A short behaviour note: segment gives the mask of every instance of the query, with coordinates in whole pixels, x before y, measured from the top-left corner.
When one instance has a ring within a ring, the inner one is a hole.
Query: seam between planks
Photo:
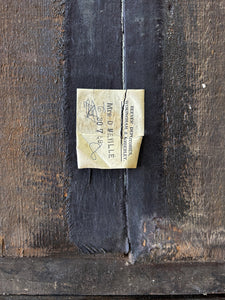
[[[126,23],[125,4],[125,0],[121,0],[121,20],[122,40],[122,86],[124,90],[126,90],[125,96],[127,92],[127,83],[126,62]],[[127,194],[128,186],[128,169],[125,169],[123,173],[123,201],[124,207],[123,211],[125,220],[125,226],[126,246],[126,253],[124,254],[128,255],[131,251],[130,246],[129,232],[128,223],[128,201],[127,197],[128,193]]]

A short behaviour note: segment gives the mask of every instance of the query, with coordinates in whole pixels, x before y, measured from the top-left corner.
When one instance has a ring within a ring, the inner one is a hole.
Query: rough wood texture
[[[2,122],[1,126],[2,136],[1,162],[2,182],[0,220],[0,254],[4,256],[38,256],[60,251],[69,248],[67,224],[64,218],[65,213],[64,192],[64,161],[65,151],[63,133],[63,120],[61,111],[62,77],[63,60],[62,51],[62,36],[63,8],[62,1],[36,0],[24,0],[18,1],[0,0],[0,53],[1,57],[0,70],[1,89],[0,87]]]
[[[66,124],[70,133],[69,149],[72,178],[69,210],[70,230],[73,241],[77,244],[84,245],[83,250],[90,252],[97,252],[101,249],[127,251],[128,247],[123,247],[127,232],[131,261],[141,257],[150,261],[199,260],[224,260],[225,229],[224,184],[224,162],[225,156],[223,110],[224,89],[222,83],[224,76],[223,32],[225,7],[223,1],[212,2],[194,1],[144,1],[124,1],[122,7],[105,4],[105,7],[96,6],[91,2],[77,9],[77,4],[73,4],[69,17],[68,30],[72,41],[67,46],[69,53],[67,92],[68,91],[70,113],[66,118],[70,121]],[[146,128],[138,168],[124,173],[116,171],[77,171],[75,161],[75,130],[71,126],[75,113],[74,102],[76,87],[118,87],[121,83],[122,62],[124,71],[124,86],[128,88],[146,88]],[[113,35],[108,26],[110,18],[119,23],[120,9],[123,16],[123,33],[119,25],[113,28]],[[83,39],[88,40],[90,44],[88,48],[81,51],[79,47],[85,43]],[[107,217],[109,210],[114,219],[108,222]],[[105,26],[104,34],[94,34],[101,31],[103,22]],[[124,50],[121,49],[120,33],[124,41]],[[117,77],[109,81],[109,73]],[[99,59],[98,52],[104,53],[103,58]],[[106,14],[110,9],[113,13],[111,17]],[[113,179],[113,186],[106,184]],[[106,235],[113,241],[106,242]],[[98,14],[102,14],[101,20],[99,24]],[[102,208],[96,211],[96,204]],[[123,61],[119,58],[121,50]],[[106,74],[105,69],[112,71]],[[95,186],[98,182],[97,192]],[[95,212],[89,217],[91,211]]]
[[[66,48],[67,52],[66,59],[66,82],[65,89],[66,93],[65,106],[65,114],[67,137],[67,166],[70,179],[70,186],[68,202],[68,218],[70,229],[71,240],[84,252],[88,253],[109,252],[127,252],[125,213],[124,215],[123,184],[123,170],[106,170],[88,169],[78,170],[76,158],[76,88],[113,88],[120,89],[122,85],[121,33],[121,10],[120,1],[116,0],[110,1],[81,0],[68,2],[66,20]]]
[[[223,82],[225,78],[224,42],[225,14],[225,1],[202,1],[166,1],[167,12],[164,16],[165,25],[164,29],[163,66],[164,124],[164,156],[167,198],[167,217],[158,220],[159,235],[165,249],[167,248],[166,239],[170,245],[166,251],[156,250],[154,255],[159,256],[160,252],[168,258],[170,252],[172,259],[218,260],[224,260],[225,256],[225,176],[224,169],[225,163],[224,122],[224,87]]]
[[[225,156],[224,133],[224,31],[225,5],[224,1],[201,0],[123,1],[123,5],[117,1],[68,1],[65,30],[66,66],[64,64],[62,52],[63,44],[62,30],[64,1],[36,0],[9,1],[0,0],[1,24],[1,70],[2,126],[2,184],[0,220],[1,256],[37,256],[55,253],[69,253],[70,246],[67,219],[69,219],[71,240],[87,253],[110,251],[126,253],[130,250],[130,258],[135,259],[139,257],[155,262],[173,260],[224,261],[225,228],[224,175]],[[138,169],[126,172],[121,171],[77,170],[75,152],[75,109],[76,87],[122,88],[122,63],[124,63],[125,85],[130,88],[146,88],[146,132],[140,157]],[[65,197],[68,201],[68,217],[65,211]],[[122,39],[125,46],[122,60]],[[65,165],[65,151],[69,160]],[[63,80],[65,80],[64,93],[62,96]],[[122,12],[123,16],[124,29],[121,24]],[[61,77],[65,67],[65,78]],[[66,146],[64,136],[64,129],[66,133]],[[68,194],[66,186],[71,186]]]
[[[148,231],[154,228],[145,228],[145,223],[156,216],[165,216],[165,180],[163,174],[163,151],[162,128],[163,123],[162,114],[163,109],[162,88],[162,32],[163,12],[162,1],[157,0],[151,1],[125,1],[125,34],[126,56],[126,63],[125,67],[126,73],[126,82],[127,88],[145,88],[145,134],[139,160],[139,164],[137,170],[129,170],[127,176],[128,225],[129,237],[131,248],[131,252],[135,259],[152,245],[147,245],[145,235],[149,235]]]
[[[224,109],[224,95],[225,66],[224,51],[225,5],[224,1],[175,1],[127,1],[125,5],[126,27],[125,26],[127,88],[137,87],[146,88],[146,130],[138,169],[129,171],[127,180],[128,184],[127,194],[128,208],[128,229],[131,246],[131,260],[141,256],[152,261],[175,260],[225,260],[225,176]]]
[[[123,259],[104,256],[92,258],[90,257],[68,259],[54,258],[23,258],[15,260],[8,258],[1,259],[0,278],[0,293],[5,293],[31,295],[127,295],[169,295],[204,294],[225,293],[225,265],[216,263],[201,264],[197,263],[189,264],[180,263],[158,264],[144,264],[126,265]]]
[[[132,300],[186,300],[184,299],[191,300],[224,300],[225,298],[225,297],[217,295],[209,295],[195,296],[197,295],[187,296],[188,295],[182,296],[150,296],[61,296],[57,295],[51,296],[27,296],[24,295],[20,296],[0,296],[0,300],[54,300],[85,300]]]
[[[225,188],[224,99],[225,61],[224,56],[225,0],[154,0],[124,1],[87,0],[67,1],[64,38],[62,27],[64,19],[64,0],[0,0],[0,62],[2,130],[2,181],[0,223],[0,254],[7,257],[0,259],[0,294],[5,293],[23,295],[120,295],[143,294],[147,295],[225,293],[225,266],[221,262],[225,257]],[[104,88],[122,88],[122,82],[127,88],[146,88],[146,134],[141,151],[138,169],[126,171],[114,170],[77,170],[75,146],[75,103],[77,87]],[[86,253],[107,252],[129,253],[129,257],[90,256],[62,257],[77,252],[77,246]],[[6,256],[41,256],[52,255],[52,258],[20,259],[11,259]],[[184,264],[184,260],[193,261],[216,262]],[[128,265],[135,260],[140,260],[135,265]],[[65,58],[62,52],[65,46]],[[170,261],[174,263],[161,264]]]

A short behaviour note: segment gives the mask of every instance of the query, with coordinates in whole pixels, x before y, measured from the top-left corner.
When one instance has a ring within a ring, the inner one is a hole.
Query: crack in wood
[[[121,163],[123,159],[122,156],[123,150],[122,152],[123,146],[123,134],[124,136],[123,131],[124,131],[123,129],[124,111],[126,100],[127,94],[127,90],[125,90],[124,98],[121,104],[121,123],[120,134],[120,138],[121,154]]]
[[[123,146],[122,148],[123,140],[123,127],[124,111],[127,95],[127,82],[126,61],[126,30],[125,26],[126,22],[125,17],[126,16],[125,9],[125,0],[121,0],[121,19],[122,41],[122,81],[123,89],[125,89],[125,93],[124,98],[121,109],[121,162],[122,160],[122,152]],[[125,254],[128,255],[131,251],[131,246],[128,233],[129,232],[128,227],[128,203],[127,199],[128,179],[128,172],[126,168],[123,172],[123,204],[124,210],[123,210],[125,225],[126,246],[126,250]]]

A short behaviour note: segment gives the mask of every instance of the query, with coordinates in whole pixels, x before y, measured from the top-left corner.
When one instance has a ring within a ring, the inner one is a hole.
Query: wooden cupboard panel
[[[224,59],[224,1],[177,1],[173,0],[151,1],[66,1],[66,8],[64,1],[11,1],[1,0],[1,76],[2,120],[2,187],[0,240],[2,245],[1,250],[3,256],[41,256],[58,253],[77,253],[77,245],[84,253],[111,252],[129,253],[131,261],[142,257],[144,262],[149,259],[154,262],[190,260],[203,261],[224,261],[225,218],[224,195]],[[75,103],[77,87],[96,88],[146,88],[146,130],[137,170],[128,171],[112,170],[77,170],[75,146]]]

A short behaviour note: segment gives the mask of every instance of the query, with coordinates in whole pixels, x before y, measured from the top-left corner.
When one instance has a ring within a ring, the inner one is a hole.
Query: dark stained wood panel
[[[126,82],[127,88],[141,88],[145,89],[145,134],[139,159],[138,168],[134,170],[128,170],[127,179],[128,228],[131,249],[134,259],[144,251],[149,250],[144,237],[145,223],[157,216],[165,216],[165,183],[163,171],[163,147],[162,132],[163,120],[162,116],[163,110],[162,85],[162,34],[163,12],[162,1],[154,0],[156,1],[125,1],[125,40],[126,58],[125,62]]]
[[[65,89],[66,93],[65,104],[65,120],[68,146],[67,151],[67,166],[70,179],[70,183],[68,203],[68,219],[71,239],[82,251],[88,253],[105,252],[126,252],[127,247],[126,236],[126,226],[124,214],[124,203],[123,196],[124,192],[123,183],[123,170],[104,170],[86,169],[78,170],[76,158],[76,132],[75,128],[76,114],[76,88],[118,89],[122,88],[122,60],[121,55],[122,51],[121,32],[121,8],[120,1],[115,0],[105,1],[81,0],[68,2],[66,20],[66,82]]]

